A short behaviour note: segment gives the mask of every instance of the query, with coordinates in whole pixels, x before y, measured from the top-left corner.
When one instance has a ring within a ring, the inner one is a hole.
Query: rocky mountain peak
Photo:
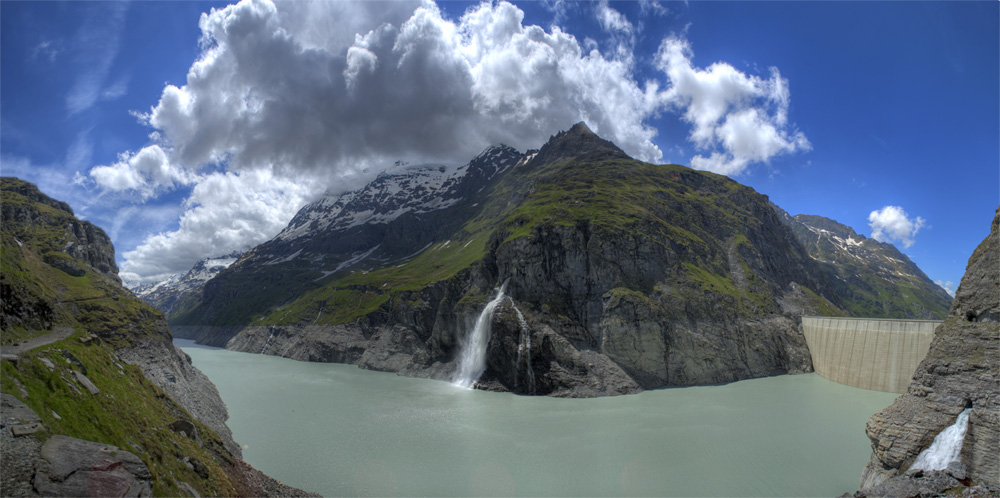
[[[69,205],[43,194],[35,185],[15,177],[2,177],[0,181],[0,190],[2,194],[2,206],[0,210],[0,218],[6,231],[20,244],[28,244],[49,264],[73,276],[85,275],[87,265],[120,283],[112,242],[102,229],[88,222],[76,219]]]
[[[626,159],[630,157],[612,142],[604,139],[595,134],[585,123],[581,121],[573,126],[568,130],[560,132],[550,137],[546,144],[542,146],[535,160],[538,164],[573,158],[594,161],[618,158]]]
[[[801,214],[792,217],[797,221],[818,230],[824,230],[843,239],[852,239],[862,241],[866,239],[866,237],[855,232],[851,227],[842,224],[836,221],[822,216]]]
[[[23,180],[13,177],[2,177],[3,191],[17,194],[32,202],[37,202],[65,212],[72,216],[74,213],[72,209],[67,203],[53,199],[43,193],[33,184]],[[7,201],[7,195],[4,195],[4,200]]]
[[[961,317],[968,321],[979,322],[1000,322],[1000,208],[998,208],[991,226],[991,232],[970,257],[966,273],[962,277],[950,314]]]

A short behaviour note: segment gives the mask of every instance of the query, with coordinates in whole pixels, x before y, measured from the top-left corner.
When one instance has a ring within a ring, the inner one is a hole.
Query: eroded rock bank
[[[872,416],[868,421],[867,433],[872,442],[873,454],[862,475],[860,496],[890,496],[891,482],[920,479],[917,473],[908,471],[921,451],[927,449],[942,430],[954,423],[958,414],[969,407],[968,429],[960,455],[963,486],[978,482],[1000,493],[1000,323],[996,322],[1000,314],[1000,209],[998,209],[989,234],[971,256],[948,318],[938,327],[926,358],[918,366],[908,390],[891,405]],[[941,476],[928,474],[928,478]]]

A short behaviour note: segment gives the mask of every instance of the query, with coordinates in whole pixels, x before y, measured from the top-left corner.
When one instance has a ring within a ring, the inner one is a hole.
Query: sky
[[[195,2],[0,2],[0,174],[31,180],[50,196],[69,202],[77,215],[104,228],[112,239],[123,279],[129,284],[155,281],[190,268],[199,259],[250,248],[275,236],[303,205],[324,195],[360,187],[395,161],[463,164],[490,145],[502,142],[522,150],[539,147],[553,134],[581,120],[635,158],[654,163],[675,163],[724,174],[766,195],[791,214],[815,214],[838,220],[866,236],[893,243],[945,289],[955,291],[971,253],[987,234],[1000,195],[1000,2],[764,2],[548,1],[528,2],[276,2],[256,0],[234,4]]]

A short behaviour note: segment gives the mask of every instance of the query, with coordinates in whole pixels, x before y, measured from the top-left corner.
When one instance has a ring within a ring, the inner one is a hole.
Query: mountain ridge
[[[789,226],[814,260],[819,264],[844,302],[847,311],[854,316],[879,318],[944,319],[952,302],[951,296],[942,288],[930,280],[922,270],[892,244],[881,242],[857,233],[850,227],[823,216],[799,214],[793,217],[773,204],[783,222]]]
[[[837,309],[839,301],[789,229],[778,220],[764,196],[723,176],[674,165],[652,165],[632,160],[613,144],[596,136],[583,123],[556,135],[456,205],[406,220],[405,215],[383,224],[347,228],[287,246],[284,253],[268,252],[276,241],[257,247],[206,285],[206,299],[194,312],[172,319],[176,333],[210,344],[316,361],[336,361],[412,375],[447,378],[469,322],[500,283],[510,277],[509,301],[497,308],[488,369],[480,380],[483,387],[513,391],[523,373],[513,366],[521,329],[514,312],[515,305],[531,327],[531,344],[540,344],[537,393],[569,396],[626,393],[652,387],[720,382],[811,369],[806,346],[788,306],[812,310]],[[385,234],[417,222],[427,236],[391,264],[374,256],[384,250]],[[302,259],[321,240],[329,262],[364,261],[363,266],[318,268]],[[649,343],[648,353],[628,345],[630,335]],[[254,295],[287,296],[266,302]],[[282,278],[297,275],[297,286]]]

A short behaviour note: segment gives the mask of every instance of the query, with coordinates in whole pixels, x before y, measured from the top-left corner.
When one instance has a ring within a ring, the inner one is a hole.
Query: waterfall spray
[[[521,329],[520,338],[515,365],[515,387],[518,387],[519,371],[523,357],[527,378],[527,391],[530,395],[534,393],[535,376],[531,364],[531,345],[530,330],[524,317],[511,298],[511,304],[519,319]]]
[[[454,383],[459,386],[470,389],[486,369],[486,354],[490,336],[493,313],[505,296],[507,281],[504,281],[497,294],[492,300],[487,303],[480,314],[470,335],[464,342],[458,360],[458,367],[454,377]]]
[[[967,429],[969,413],[972,408],[968,408],[959,414],[954,424],[941,431],[935,438],[930,447],[921,452],[910,468],[928,470],[945,470],[950,463],[959,461],[964,439]]]

